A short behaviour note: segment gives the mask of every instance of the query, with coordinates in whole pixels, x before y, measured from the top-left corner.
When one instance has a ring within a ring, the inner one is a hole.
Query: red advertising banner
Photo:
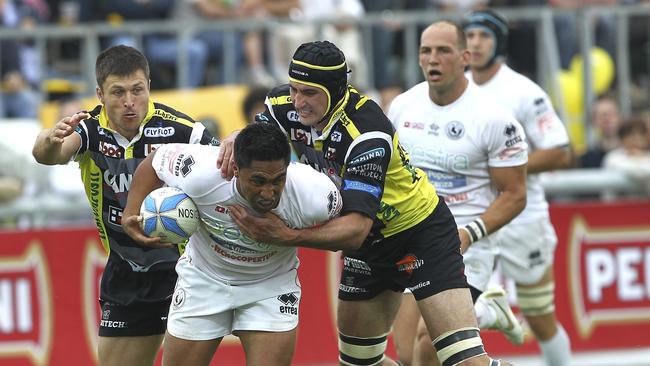
[[[551,215],[559,240],[556,256],[556,307],[559,318],[569,334],[574,351],[607,350],[636,347],[650,347],[650,272],[650,202],[642,203],[605,203],[553,205]],[[93,228],[0,233],[0,365],[22,366],[35,365],[96,365],[97,327],[100,316],[97,302],[99,283],[106,257]],[[337,363],[337,335],[335,323],[335,310],[339,263],[339,254],[312,250],[300,250],[301,265],[300,274],[303,292],[298,339],[293,365],[332,365]],[[509,344],[502,335],[494,332],[483,332],[485,346],[492,354],[538,354],[538,348],[531,336],[521,348]],[[244,365],[244,355],[236,338],[232,337],[224,341],[217,352],[213,364]]]

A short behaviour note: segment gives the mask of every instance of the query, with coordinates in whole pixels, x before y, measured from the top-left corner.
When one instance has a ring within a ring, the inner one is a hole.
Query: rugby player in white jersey
[[[290,147],[284,134],[274,126],[267,124],[250,124],[235,139],[234,152],[236,165],[235,178],[227,182],[215,165],[220,147],[172,144],[161,147],[144,161],[135,173],[123,220],[126,232],[141,244],[154,247],[170,245],[145,236],[140,229],[139,207],[147,194],[164,183],[182,190],[192,198],[200,213],[201,223],[197,232],[191,236],[185,252],[177,263],[178,280],[172,300],[164,346],[163,362],[166,366],[181,365],[208,365],[224,336],[233,334],[239,337],[245,351],[247,365],[290,365],[294,353],[301,291],[297,274],[298,260],[295,247],[279,247],[257,242],[243,235],[229,215],[230,207],[237,205],[257,215],[273,211],[291,228],[305,228],[321,224],[339,213],[343,203],[338,189],[327,176],[303,164],[290,164]]]
[[[425,80],[399,96],[392,102],[388,114],[411,158],[411,163],[425,171],[429,179],[447,203],[458,225],[467,278],[474,301],[486,290],[498,252],[496,237],[493,233],[512,219],[526,206],[526,180],[527,146],[523,128],[508,111],[499,106],[476,86],[470,84],[463,74],[470,57],[462,27],[446,20],[433,23],[422,32],[419,53],[419,61]],[[519,343],[523,342],[523,331],[505,300],[499,303],[487,302],[487,307],[479,303],[474,307],[480,329],[492,328],[502,330],[511,341]],[[421,364],[432,364],[435,360],[435,353],[420,321],[415,347],[414,361],[428,360]]]
[[[571,165],[571,154],[568,135],[565,127],[555,112],[546,93],[533,81],[509,68],[504,62],[508,32],[508,25],[500,15],[490,10],[472,12],[465,18],[464,27],[471,56],[470,71],[466,75],[470,81],[492,96],[501,105],[510,110],[525,129],[529,147],[526,208],[514,219],[499,231],[499,261],[503,275],[514,280],[516,284],[518,304],[532,331],[539,342],[547,366],[566,366],[570,364],[570,341],[565,331],[555,317],[554,303],[553,254],[558,240],[549,218],[548,205],[538,177],[539,172],[567,168]]]

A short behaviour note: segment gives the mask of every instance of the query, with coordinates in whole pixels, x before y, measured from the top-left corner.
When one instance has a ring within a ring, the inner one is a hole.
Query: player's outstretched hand
[[[221,141],[219,153],[217,159],[217,168],[220,168],[222,177],[229,180],[233,177],[234,173],[235,161],[233,153],[234,147],[234,142],[237,135],[239,134],[240,130],[236,130],[228,136]]]
[[[87,112],[81,111],[83,112],[78,112],[73,115],[69,117],[65,117],[55,124],[55,125],[50,131],[48,138],[48,142],[52,144],[62,144],[65,137],[71,135],[80,122],[85,119],[90,118],[90,116]]]
[[[242,232],[248,237],[258,242],[263,243],[276,245],[280,246],[287,245],[294,232],[278,216],[271,212],[267,212],[261,216],[257,216],[250,214],[243,206],[237,205],[232,206],[228,206],[229,213],[231,217],[239,227]]]
[[[143,231],[141,226],[143,219],[143,217],[139,215],[124,215],[122,218],[122,226],[125,232],[135,241],[140,245],[152,248],[165,248],[172,247],[174,244],[167,243],[163,243],[159,237],[149,237],[145,235]]]

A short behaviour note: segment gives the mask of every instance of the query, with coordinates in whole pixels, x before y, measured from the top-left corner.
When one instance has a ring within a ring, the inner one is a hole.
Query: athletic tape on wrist
[[[474,242],[479,240],[487,235],[487,230],[483,220],[479,217],[471,222],[465,226],[461,228],[467,231],[469,235],[470,239],[470,244]]]

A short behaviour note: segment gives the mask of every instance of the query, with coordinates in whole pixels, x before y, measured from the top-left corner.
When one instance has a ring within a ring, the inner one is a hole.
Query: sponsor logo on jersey
[[[288,314],[298,316],[298,309],[297,305],[299,300],[297,296],[293,293],[286,293],[288,294],[283,294],[277,297],[277,298],[283,305],[279,307],[280,313],[284,314]]]
[[[433,170],[427,170],[427,174],[428,178],[435,186],[437,190],[444,191],[452,189],[459,188],[467,186],[467,176],[460,174],[448,173],[443,171]]]
[[[14,358],[18,355],[31,359],[31,362],[22,360],[19,364],[45,365],[51,348],[53,335],[52,320],[54,316],[51,302],[52,298],[50,285],[51,277],[47,270],[48,266],[46,257],[39,244],[33,244],[17,257],[4,256],[0,262],[0,358],[5,357]]]
[[[117,146],[104,141],[100,141],[99,144],[99,151],[104,155],[110,157],[118,158],[122,158],[123,154],[120,147]]]
[[[469,200],[469,196],[467,192],[462,192],[464,193],[451,194],[447,194],[443,196],[444,199],[446,203],[450,205],[455,204],[457,204],[465,202]]]
[[[462,138],[464,135],[465,131],[464,127],[462,123],[458,121],[452,121],[446,124],[445,128],[446,134],[450,139],[455,140]]]
[[[180,172],[183,177],[187,176],[190,173],[195,162],[192,156],[190,155],[183,159],[180,168]]]
[[[407,254],[407,255],[397,262],[396,261],[396,265],[398,272],[406,272],[409,276],[412,275],[413,271],[418,269],[424,264],[424,260],[419,259],[415,255],[411,254]]]
[[[191,172],[192,168],[191,167],[196,163],[191,155],[186,155],[181,153],[174,157],[174,161],[173,165],[172,172],[175,176],[182,176],[184,177]]]
[[[569,272],[567,276],[569,280],[571,299],[580,336],[588,338],[597,326],[635,324],[650,321],[650,245],[650,229],[646,226],[641,226],[593,228],[588,226],[580,216],[573,219],[569,235]]]
[[[375,148],[374,149],[364,152],[354,157],[349,161],[348,166],[353,166],[361,164],[373,159],[381,158],[385,156],[385,148]]]
[[[383,201],[380,202],[380,207],[377,213],[377,217],[381,219],[382,221],[387,222],[388,222],[399,216],[401,214],[399,210],[398,210],[393,206],[388,204]]]
[[[297,122],[299,121],[299,117],[298,113],[294,110],[291,110],[287,112],[287,119],[292,122]]]
[[[144,147],[144,153],[145,157],[147,156],[164,144],[145,144]]]
[[[353,174],[358,176],[371,178],[377,180],[381,180],[383,173],[383,169],[380,164],[372,163],[367,163],[362,165],[352,166],[347,168],[347,173]]]
[[[540,115],[550,110],[549,106],[546,102],[545,99],[540,97],[540,98],[535,99],[533,103],[535,107],[536,115]]]
[[[405,121],[404,123],[404,127],[407,128],[422,130],[425,128],[425,124],[421,122],[417,122]]]
[[[344,180],[343,185],[343,190],[353,190],[362,191],[370,194],[378,198],[381,192],[381,188],[380,187],[365,183],[359,181],[349,180]]]
[[[331,141],[334,142],[340,142],[342,139],[342,133],[338,131],[333,131],[330,136],[331,136]]]
[[[340,213],[342,206],[342,199],[338,190],[336,191],[330,192],[328,195],[328,203],[327,207],[328,211],[328,216],[331,218],[336,216]]]
[[[229,212],[229,211],[226,207],[218,205],[216,205],[214,211],[223,214],[228,214]]]
[[[110,223],[120,226],[123,214],[123,210],[122,208],[109,205],[108,214],[108,218]]]
[[[106,131],[103,127],[99,126],[97,126],[97,131],[100,136],[104,136],[112,140],[113,138],[112,133],[108,131]]]
[[[105,183],[111,187],[115,193],[121,193],[126,192],[129,190],[132,179],[132,174],[128,173],[122,173],[115,175],[111,174],[110,171],[106,170],[103,175]]]
[[[299,141],[305,144],[306,145],[311,145],[312,141],[312,138],[311,133],[305,130],[301,129],[297,129],[291,128],[290,133],[290,139],[293,141]]]
[[[144,136],[147,137],[167,137],[171,136],[175,134],[175,130],[174,127],[149,127],[144,129]]]
[[[336,149],[331,147],[328,147],[325,153],[325,159],[328,160],[332,160],[332,161],[336,159]]]
[[[427,133],[427,134],[437,136],[439,136],[439,132],[440,126],[435,123],[433,123],[429,125],[429,129]]]

